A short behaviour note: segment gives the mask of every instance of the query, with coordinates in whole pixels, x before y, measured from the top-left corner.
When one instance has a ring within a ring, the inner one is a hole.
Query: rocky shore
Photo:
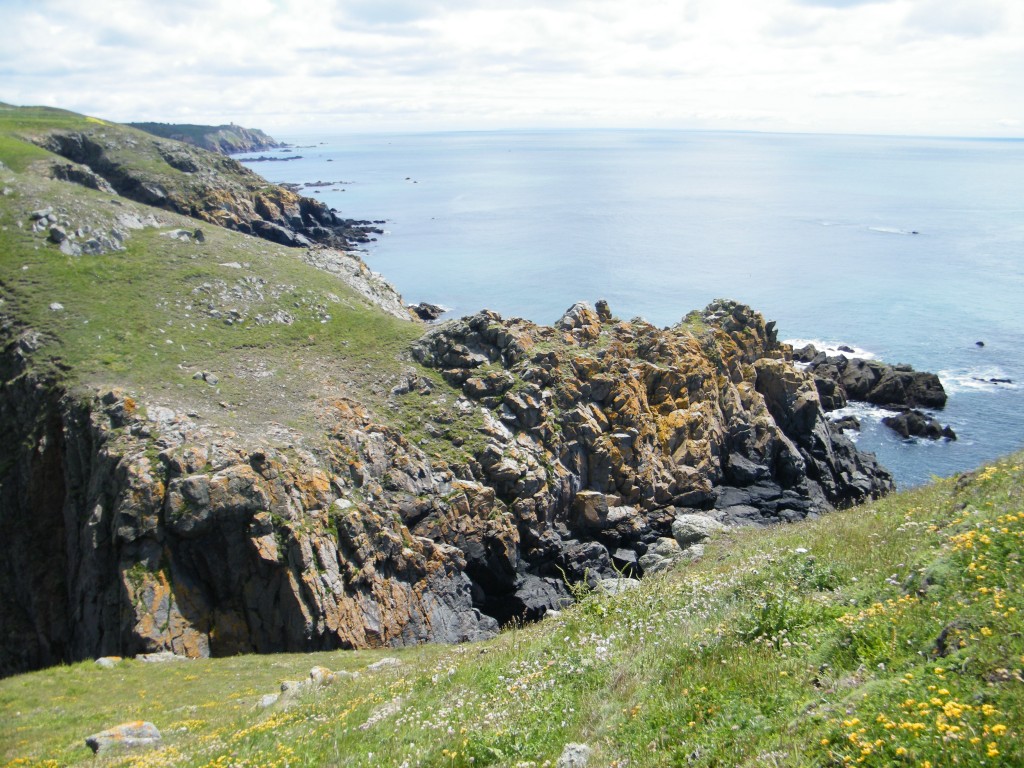
[[[86,657],[164,651],[191,656],[462,641],[490,636],[508,619],[535,619],[570,602],[572,582],[600,585],[655,572],[700,554],[700,542],[723,525],[761,525],[800,519],[890,491],[890,474],[828,423],[812,376],[794,368],[771,323],[744,305],[719,300],[670,329],[613,319],[606,304],[576,304],[552,327],[482,312],[435,328],[413,347],[413,357],[459,390],[453,409],[480,414],[480,446],[465,464],[433,458],[355,401],[325,404],[322,422],[329,448],[318,455],[292,446],[286,430],[256,443],[116,390],[83,399],[30,375],[31,336],[10,335],[4,349],[3,426],[36,448],[12,453],[2,492],[3,673]],[[410,370],[411,385],[395,387],[394,401],[438,396]]]
[[[915,371],[911,366],[903,364],[891,365],[877,360],[852,357],[842,354],[830,356],[810,344],[792,352],[794,360],[806,364],[806,370],[813,375],[823,409],[829,412],[842,409],[852,401],[861,401],[896,411],[896,415],[884,417],[881,422],[905,438],[915,437],[956,440],[956,435],[950,427],[941,425],[936,418],[917,409],[921,408],[941,410],[947,402],[947,395],[938,376],[934,373]],[[847,428],[860,428],[855,422],[843,421]]]

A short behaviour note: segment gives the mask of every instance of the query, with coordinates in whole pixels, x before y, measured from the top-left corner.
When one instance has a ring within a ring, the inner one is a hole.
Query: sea
[[[325,128],[321,135],[283,137],[293,146],[259,154],[279,161],[243,162],[270,181],[313,185],[301,189],[352,219],[384,220],[384,233],[364,249],[366,263],[389,279],[410,303],[425,301],[445,306],[450,318],[486,309],[543,323],[555,322],[574,301],[606,299],[615,315],[667,326],[721,296],[747,303],[778,325],[781,339],[833,348],[846,344],[859,354],[938,373],[950,398],[936,417],[956,430],[957,441],[904,440],[879,422],[886,411],[861,405],[851,409],[862,421],[858,447],[874,452],[903,488],[962,471],[1024,447],[1024,140],[640,130],[589,130],[347,134]]]

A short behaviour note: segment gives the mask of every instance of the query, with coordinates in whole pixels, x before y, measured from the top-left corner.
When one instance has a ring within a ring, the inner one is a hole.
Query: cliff
[[[668,329],[614,318],[607,305],[575,304],[553,327],[506,319],[487,311],[431,329],[411,321],[398,296],[353,254],[311,242],[303,246],[256,238],[256,177],[234,171],[230,160],[67,113],[25,112],[0,109],[2,388],[0,424],[9,438],[0,448],[0,670],[4,673],[98,655],[167,650],[191,656],[458,641],[490,636],[505,620],[537,618],[572,601],[569,584],[651,573],[700,554],[682,529],[798,520],[889,491],[890,475],[827,424],[813,377],[796,369],[770,323],[744,305],[719,300]],[[258,199],[288,200],[287,191],[259,181]],[[194,170],[177,169],[167,158],[187,158]]]
[[[171,139],[195,146],[205,150],[222,154],[240,153],[278,148],[286,145],[277,141],[259,129],[249,129],[234,124],[214,126],[206,125],[162,123],[154,122],[134,122],[127,125],[162,138]]]

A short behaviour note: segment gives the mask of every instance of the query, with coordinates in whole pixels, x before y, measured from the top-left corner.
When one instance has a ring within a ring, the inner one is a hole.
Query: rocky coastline
[[[942,410],[947,402],[947,395],[938,376],[933,373],[914,370],[911,366],[903,364],[891,365],[877,360],[860,358],[842,353],[831,356],[809,344],[793,352],[793,359],[805,365],[807,371],[813,375],[823,409],[828,412],[840,410],[854,400],[896,411],[895,415],[883,417],[882,423],[907,439],[917,437],[934,440],[941,439],[956,440],[956,433],[948,426],[944,426],[933,416],[918,409]],[[859,430],[859,423],[848,418],[841,421],[842,427]]]
[[[892,490],[890,475],[828,423],[812,376],[795,369],[772,324],[744,305],[719,300],[668,330],[613,318],[606,304],[576,304],[552,327],[483,312],[438,326],[413,347],[412,358],[459,389],[453,410],[479,414],[479,446],[465,464],[432,457],[357,402],[337,401],[325,408],[321,427],[330,437],[326,453],[287,448],[294,438],[271,431],[257,444],[115,389],[82,399],[30,374],[32,332],[7,327],[2,422],[34,449],[7,453],[0,526],[4,547],[1,670],[6,673],[82,658],[167,651],[186,656],[455,642],[491,636],[504,621],[536,619],[571,602],[573,582],[596,587],[652,573],[699,555],[701,541],[723,525],[760,525],[803,519]],[[412,367],[392,400],[437,397]],[[454,444],[461,440],[441,418],[433,427]]]
[[[575,304],[550,326],[486,312],[427,326],[445,311],[436,305],[405,306],[397,292],[348,250],[373,222],[348,222],[318,202],[262,180],[230,158],[104,123],[83,121],[79,129],[57,128],[31,136],[38,161],[19,173],[0,165],[5,187],[2,239],[17,261],[0,285],[0,427],[9,438],[0,445],[0,675],[88,658],[165,652],[188,657],[455,642],[491,637],[506,622],[538,619],[569,604],[578,588],[612,590],[701,556],[703,541],[731,526],[769,525],[808,518],[885,494],[894,488],[891,475],[829,422],[827,412],[843,397],[901,391],[908,407],[932,407],[939,394],[928,375],[825,359],[802,371],[772,324],[747,305],[719,299],[668,328],[615,317],[606,302]],[[64,359],[102,335],[112,366],[82,380]],[[149,291],[131,330],[106,302],[124,290]],[[172,361],[126,383],[123,369],[144,356]],[[284,400],[282,423],[270,420],[260,393]],[[127,290],[133,257],[155,276]],[[41,275],[71,276],[56,302]],[[230,379],[246,410],[218,394]],[[102,266],[110,281],[97,291],[95,273]]]

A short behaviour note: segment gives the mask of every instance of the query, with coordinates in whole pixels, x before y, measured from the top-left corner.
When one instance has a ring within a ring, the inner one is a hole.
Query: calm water
[[[875,451],[904,487],[966,469],[1024,445],[1024,141],[970,140],[682,132],[584,131],[456,133],[295,138],[294,161],[249,165],[272,181],[349,183],[318,188],[315,195],[350,218],[386,219],[388,234],[368,250],[365,260],[397,286],[408,301],[431,300],[464,315],[485,307],[542,322],[553,322],[574,300],[606,298],[615,314],[667,325],[720,296],[745,301],[779,324],[781,338],[847,343],[886,360],[940,373],[951,399],[939,420],[951,424],[961,438],[953,443],[904,442],[879,424],[877,411],[865,412],[860,446]],[[1010,378],[1014,385],[985,383],[989,378]]]

